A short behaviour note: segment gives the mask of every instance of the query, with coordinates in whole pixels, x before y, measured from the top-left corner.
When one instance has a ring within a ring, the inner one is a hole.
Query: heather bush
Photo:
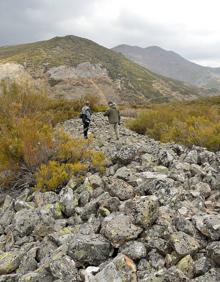
[[[219,109],[216,104],[209,102],[213,100],[208,100],[207,104],[203,99],[201,100],[184,103],[176,103],[160,105],[152,105],[150,109],[144,110],[140,110],[136,119],[130,120],[127,124],[129,128],[141,134],[146,134],[153,138],[162,142],[174,142],[184,144],[188,146],[196,145],[208,148],[210,150],[216,151],[220,150],[220,114]]]
[[[55,100],[48,98],[46,94],[41,90],[37,90],[31,85],[24,83],[23,85],[11,84],[2,84],[0,90],[0,175],[0,184],[9,184],[16,181],[21,185],[20,178],[27,179],[26,174],[34,176],[29,178],[33,184],[35,178],[35,188],[41,190],[46,190],[55,189],[68,181],[70,177],[74,175],[80,179],[89,169],[102,172],[104,169],[104,158],[103,154],[90,149],[92,140],[86,141],[79,138],[73,138],[60,129],[54,129],[54,126],[59,122],[78,115],[84,102],[81,100],[75,101]],[[93,109],[97,101],[93,100]]]

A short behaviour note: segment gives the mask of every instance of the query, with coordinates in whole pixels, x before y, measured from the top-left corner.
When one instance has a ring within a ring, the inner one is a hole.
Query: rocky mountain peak
[[[15,199],[7,194],[0,211],[0,281],[84,281],[89,282],[136,281],[145,282],[162,281],[177,282],[181,281],[206,282],[220,281],[220,245],[219,241],[220,237],[220,181],[220,155],[195,146],[190,149],[177,144],[164,144],[128,130],[124,125],[127,119],[123,119],[120,129],[120,140],[115,140],[112,129],[101,112],[92,116],[90,139],[95,149],[101,149],[106,155],[106,172],[102,175],[90,172],[81,184],[77,184],[73,179],[59,191],[43,193],[24,189]],[[82,125],[79,119],[65,121],[61,126],[73,136],[82,136]]]

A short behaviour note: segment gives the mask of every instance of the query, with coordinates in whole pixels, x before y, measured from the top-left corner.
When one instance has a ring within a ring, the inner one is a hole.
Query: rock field
[[[120,126],[120,140],[116,142],[111,128],[101,112],[93,115],[91,130],[94,148],[102,150],[107,156],[107,169],[103,175],[88,173],[84,183],[77,185],[73,179],[59,193],[51,192],[42,193],[23,190],[17,198],[7,195],[0,209],[0,281],[13,282],[62,282],[82,281],[91,282],[181,282],[185,281],[202,282],[220,282],[220,152],[214,153],[199,147],[188,149],[182,145],[161,143],[130,131],[124,125]],[[79,119],[64,121],[63,128],[74,136],[82,135],[82,125]]]

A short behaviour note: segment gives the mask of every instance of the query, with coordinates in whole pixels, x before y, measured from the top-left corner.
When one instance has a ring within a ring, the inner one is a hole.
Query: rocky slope
[[[220,282],[220,174],[220,154],[211,152],[199,147],[188,148],[175,144],[162,144],[146,137],[135,134],[121,125],[120,131],[121,137],[118,142],[111,138],[111,129],[101,113],[93,115],[91,132],[94,136],[92,143],[95,148],[99,148],[105,152],[107,157],[107,170],[103,176],[90,172],[82,184],[77,186],[73,178],[60,192],[50,192],[42,193],[25,190],[15,200],[8,195],[5,199],[0,212],[0,281],[35,281],[48,282],[53,281],[122,282],[181,282],[185,281],[202,282]],[[65,122],[62,126],[74,136],[83,134],[80,120],[74,119]]]
[[[136,46],[120,45],[113,48],[114,51],[121,53],[131,60],[143,66],[156,73],[175,79],[189,83],[193,85],[201,87],[214,88],[220,89],[220,68],[216,68],[206,67],[196,64],[187,60],[178,54],[172,51],[168,51],[156,46],[152,46],[143,48]]]
[[[0,70],[4,71],[6,63],[11,64],[14,70],[14,63],[18,64],[18,68],[22,67],[36,81],[42,86],[46,87],[51,96],[59,98],[66,98],[71,99],[78,98],[86,94],[98,96],[101,103],[111,100],[118,102],[128,102],[133,103],[137,102],[141,103],[148,100],[155,101],[162,101],[172,99],[177,99],[181,100],[194,98],[200,95],[207,95],[206,91],[186,85],[180,82],[157,75],[120,55],[89,40],[74,36],[54,37],[51,40],[22,45],[1,47],[0,50]]]

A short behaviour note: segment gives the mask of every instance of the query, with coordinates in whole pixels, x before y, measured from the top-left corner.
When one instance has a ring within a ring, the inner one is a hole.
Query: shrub
[[[36,179],[36,188],[44,190],[54,189],[67,182],[69,178],[73,175],[80,178],[88,169],[104,171],[104,155],[90,149],[90,142],[77,138],[72,138],[62,130],[53,130],[56,123],[77,115],[82,105],[82,100],[70,101],[49,99],[43,91],[37,90],[28,84],[19,85],[15,84],[2,84],[0,90],[0,153],[0,183],[11,183],[16,180],[19,187],[21,182],[18,178],[29,179],[33,181],[32,177],[25,178],[25,173],[29,175],[35,175]]]
[[[129,128],[141,134],[146,134],[155,139],[164,142],[175,142],[184,144],[188,146],[195,145],[202,146],[214,151],[220,150],[220,114],[219,109],[216,105],[210,104],[211,102],[205,103],[203,99],[198,101],[183,103],[177,103],[161,105],[153,105],[150,109],[139,111],[136,119],[131,120],[126,124]],[[211,99],[206,101],[212,101]]]

